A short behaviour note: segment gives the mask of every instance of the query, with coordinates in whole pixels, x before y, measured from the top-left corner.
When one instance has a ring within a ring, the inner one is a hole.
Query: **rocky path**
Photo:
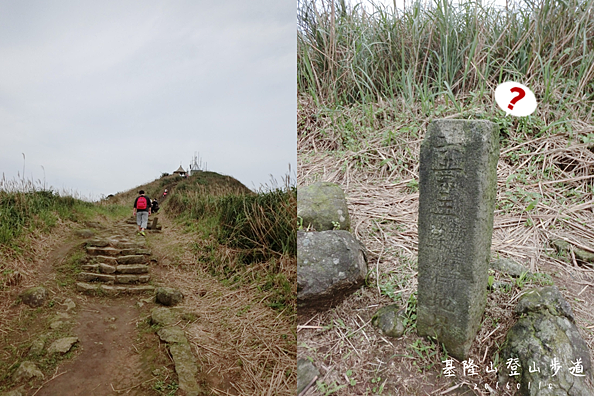
[[[74,294],[57,307],[56,314],[49,314],[50,329],[54,332],[39,335],[29,350],[29,359],[16,372],[14,378],[26,383],[13,390],[13,394],[36,395],[139,395],[176,393],[196,395],[201,392],[197,382],[198,368],[183,331],[175,325],[179,317],[166,306],[177,304],[183,297],[177,290],[161,287],[163,281],[153,276],[152,269],[157,263],[144,236],[136,235],[136,225],[127,219],[108,226],[76,231],[84,240],[80,245],[80,258],[74,265],[75,285],[68,286]],[[44,376],[38,367],[69,353],[74,359],[61,361],[51,377]],[[57,270],[57,264],[65,261],[68,250],[59,246],[52,267],[46,266],[49,273]],[[168,364],[167,347],[175,364],[175,373],[158,365],[161,360]],[[57,341],[67,343],[60,353],[48,351]],[[74,247],[73,241],[64,243],[70,248]],[[160,232],[154,222],[155,230],[149,232]],[[140,332],[140,324],[147,332]]]

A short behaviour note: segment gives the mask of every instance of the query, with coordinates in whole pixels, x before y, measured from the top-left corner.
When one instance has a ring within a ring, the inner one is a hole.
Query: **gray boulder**
[[[490,262],[490,267],[495,270],[505,273],[511,276],[516,277],[520,276],[523,272],[528,272],[528,269],[511,259],[505,258],[501,258],[495,261]]]
[[[510,370],[505,364],[500,367],[500,383],[505,383],[511,375],[520,383],[520,393],[526,395],[593,395],[592,390],[585,380],[593,376],[589,351],[576,326],[571,308],[556,286],[550,286],[533,290],[522,296],[515,309],[520,318],[508,332],[505,345],[501,352],[504,364],[510,359],[518,359],[519,366],[512,364]],[[551,365],[556,362],[560,367]]]
[[[178,290],[173,288],[165,287],[160,287],[156,289],[156,301],[166,306],[173,306],[179,304],[183,299],[183,294]]]
[[[157,334],[162,341],[168,343],[187,343],[187,339],[185,336],[184,332],[181,328],[174,326],[170,326],[168,327],[164,327],[157,331]]]
[[[72,346],[79,341],[78,337],[67,337],[56,340],[52,343],[48,349],[48,353],[51,354],[57,353],[64,354],[68,352],[72,347]]]
[[[314,378],[319,376],[319,371],[309,360],[305,359],[299,359],[297,363],[297,394],[299,395],[305,388],[311,384]]]
[[[555,239],[550,241],[550,245],[556,250],[557,254],[563,256],[566,261],[571,262],[571,249],[577,260],[593,266],[594,258],[594,254],[571,245],[571,244],[564,240],[560,239]]]
[[[44,354],[44,349],[46,338],[45,336],[42,336],[35,339],[34,340],[31,345],[28,354],[28,356],[40,356]]]
[[[47,290],[43,287],[33,287],[23,291],[20,295],[22,302],[33,308],[42,306],[45,302],[47,298]]]
[[[198,367],[195,362],[194,355],[191,350],[189,343],[186,342],[182,343],[173,343],[169,344],[169,352],[171,353],[178,379],[179,388],[187,395],[199,395],[200,391],[200,388],[196,379],[198,371]]]
[[[405,318],[404,311],[396,304],[392,304],[379,309],[372,318],[371,322],[375,327],[380,329],[383,333],[385,335],[396,338],[401,337],[405,329],[403,322]]]
[[[23,361],[15,372],[12,379],[16,382],[24,381],[28,381],[33,378],[40,379],[38,380],[44,379],[44,375],[39,369],[36,364],[30,361]]]
[[[299,310],[325,310],[337,303],[364,284],[367,273],[367,261],[364,246],[348,232],[341,230],[313,232],[305,232],[299,231],[297,235],[297,282],[298,288],[297,301]]]
[[[179,319],[179,313],[176,312],[168,308],[164,307],[158,307],[151,310],[151,314],[150,323],[156,325],[161,326],[165,326],[170,325],[176,323]]]
[[[297,215],[302,221],[304,227],[312,226],[316,231],[333,230],[339,224],[339,230],[350,230],[350,220],[347,205],[343,191],[337,184],[328,182],[318,182],[306,187],[299,187],[297,191]]]

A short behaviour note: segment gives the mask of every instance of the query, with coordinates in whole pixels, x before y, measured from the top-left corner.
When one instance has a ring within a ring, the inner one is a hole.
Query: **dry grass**
[[[70,235],[74,222],[59,219],[51,234],[43,233],[37,228],[22,238],[24,245],[19,248],[23,251],[19,252],[12,248],[2,246],[0,250],[0,261],[2,274],[0,288],[0,333],[4,330],[6,325],[10,322],[16,312],[10,309],[14,304],[20,292],[30,287],[38,285],[48,279],[49,275],[40,269],[42,264],[46,262],[51,252],[64,243],[66,238]]]
[[[508,331],[515,321],[513,309],[524,289],[545,283],[542,275],[518,281],[500,273],[493,274],[495,279],[513,283],[510,291],[497,290],[489,294],[482,325],[470,354],[480,368],[480,377],[442,377],[442,358],[445,354],[437,345],[410,332],[398,340],[383,336],[370,325],[370,319],[377,309],[393,302],[391,296],[400,296],[397,303],[406,306],[411,295],[417,291],[416,267],[418,243],[417,225],[418,209],[418,159],[420,144],[429,121],[436,116],[421,113],[420,109],[394,109],[391,102],[382,101],[369,107],[370,119],[357,108],[346,108],[325,113],[305,97],[300,97],[298,109],[298,185],[303,186],[319,180],[336,182],[344,189],[352,221],[352,231],[369,251],[370,287],[364,287],[335,308],[311,318],[299,318],[298,347],[299,358],[311,357],[321,372],[320,385],[311,387],[306,394],[331,394],[348,395],[371,394],[419,395],[462,394],[470,391],[480,394],[485,383],[496,385],[496,377],[483,371],[494,359]],[[592,126],[583,122],[570,122],[570,132],[535,135],[536,129],[530,134],[518,130],[524,126],[517,121],[502,131],[501,159],[498,165],[498,191],[492,245],[492,258],[509,257],[525,266],[533,273],[547,273],[574,309],[577,325],[593,356],[593,269],[571,259],[558,257],[548,242],[558,236],[576,247],[593,252],[593,144],[580,139],[593,133]],[[467,118],[473,114],[454,114],[442,111],[437,117]],[[541,121],[550,110],[542,104],[538,110]],[[349,122],[355,127],[350,135],[346,126]],[[479,391],[472,384],[477,382]]]
[[[192,248],[198,241],[197,236],[182,233],[178,226],[163,214],[161,218],[164,228],[160,236],[151,236],[150,243],[160,265],[155,269],[163,280],[168,280],[169,285],[180,289],[186,298],[183,303],[183,309],[197,317],[185,326],[186,333],[202,367],[202,379],[215,395],[290,395],[295,393],[296,381],[296,347],[295,318],[267,307],[264,303],[265,296],[261,296],[252,286],[226,287],[204,272]],[[288,262],[286,268],[292,267]]]

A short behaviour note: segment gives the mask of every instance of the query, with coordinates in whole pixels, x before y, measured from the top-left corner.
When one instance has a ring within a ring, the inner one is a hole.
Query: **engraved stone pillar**
[[[439,342],[444,344],[449,354],[460,360],[465,360],[480,324],[486,301],[486,291],[496,192],[496,169],[499,156],[498,126],[490,121],[445,119],[432,121],[428,127],[420,152],[419,208],[418,231],[419,236],[417,330],[419,335],[437,337]]]

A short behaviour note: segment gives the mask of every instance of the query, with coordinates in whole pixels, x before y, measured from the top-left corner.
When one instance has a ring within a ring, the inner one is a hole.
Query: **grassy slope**
[[[295,296],[296,272],[294,264],[296,252],[295,231],[296,194],[293,185],[255,193],[234,178],[209,171],[201,171],[185,179],[174,175],[161,178],[112,197],[106,202],[132,206],[139,190],[144,190],[149,197],[160,199],[165,188],[170,189],[167,198],[161,202],[162,213],[185,225],[187,231],[197,236],[193,250],[198,255],[199,266],[204,266],[209,273],[231,286],[238,283],[254,285],[266,294],[268,304],[273,308],[285,310],[288,315],[295,316]]]
[[[492,251],[493,257],[510,257],[530,269],[532,275],[512,279],[503,274],[490,272],[493,279],[508,282],[507,289],[492,291],[471,357],[480,365],[499,364],[497,352],[514,321],[513,309],[520,293],[528,287],[556,283],[574,309],[580,331],[593,353],[593,276],[593,272],[583,262],[556,253],[549,241],[563,236],[577,247],[593,251],[593,50],[593,22],[590,1],[571,1],[562,6],[539,1],[509,14],[468,3],[453,8],[438,0],[431,7],[412,2],[406,14],[380,9],[369,15],[336,1],[333,25],[329,1],[324,12],[318,12],[305,0],[299,6],[298,63],[298,184],[305,185],[317,180],[338,182],[345,190],[355,233],[371,253],[369,288],[362,289],[337,308],[313,318],[307,325],[325,327],[302,329],[298,336],[299,357],[311,357],[319,366],[329,368],[312,392],[319,394],[437,394],[468,378],[448,379],[441,376],[444,351],[430,341],[417,337],[413,328],[399,340],[384,339],[367,324],[377,308],[395,301],[410,311],[414,309],[416,286],[418,183],[418,151],[428,122],[434,118],[488,119],[501,125],[501,156],[498,167],[498,191]],[[493,89],[500,82],[509,80],[525,83],[535,92],[539,105],[533,116],[517,118],[504,115],[493,101]],[[474,381],[480,384],[496,382],[495,377],[485,373]],[[298,319],[303,324],[310,319]]]

